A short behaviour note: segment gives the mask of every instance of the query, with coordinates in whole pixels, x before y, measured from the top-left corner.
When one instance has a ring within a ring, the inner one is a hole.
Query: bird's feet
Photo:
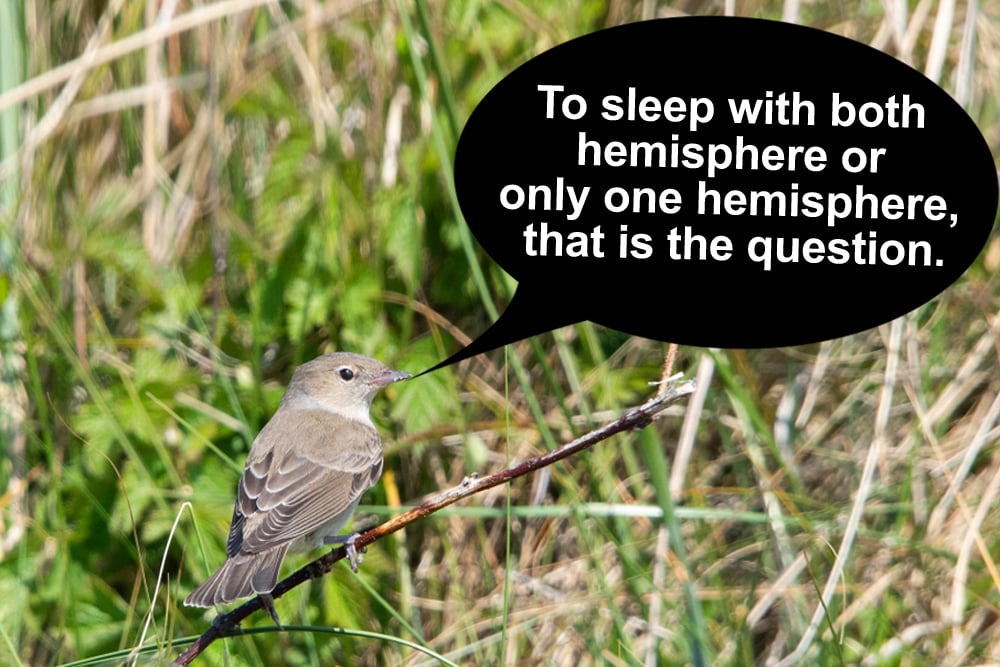
[[[344,544],[347,557],[352,571],[356,573],[359,571],[359,564],[363,562],[363,558],[361,554],[365,551],[363,546],[360,550],[355,547],[356,540],[360,537],[360,533],[356,532],[348,535],[343,535],[329,536],[324,539],[324,544],[329,545],[333,545]]]
[[[273,598],[269,593],[260,593],[258,595],[264,608],[270,616],[279,630],[283,629],[276,611]]]

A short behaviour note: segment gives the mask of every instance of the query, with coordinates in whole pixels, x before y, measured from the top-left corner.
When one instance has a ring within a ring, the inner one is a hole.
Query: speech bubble
[[[974,122],[947,93],[914,69],[862,43],[811,28],[750,18],[692,17],[655,20],[610,28],[575,39],[533,58],[499,82],[476,107],[460,136],[455,159],[455,184],[463,216],[487,254],[520,283],[507,309],[483,335],[430,371],[557,327],[588,320],[626,333],[679,344],[728,348],[760,348],[812,343],[869,329],[909,312],[948,288],[970,266],[990,236],[997,210],[997,176],[989,148]]]

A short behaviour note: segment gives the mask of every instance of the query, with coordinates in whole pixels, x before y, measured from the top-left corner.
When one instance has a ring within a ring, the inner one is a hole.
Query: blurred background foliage
[[[725,13],[795,21],[871,43],[928,74],[969,110],[996,154],[1000,143],[1000,5],[995,1],[856,2],[406,1],[37,2],[8,0],[0,5],[0,378],[0,426],[6,448],[0,469],[0,663],[18,665],[167,660],[208,625],[214,612],[181,607],[180,600],[222,561],[235,481],[252,438],[272,412],[295,365],[324,352],[351,349],[415,372],[430,367],[486,328],[513,293],[514,284],[471,240],[452,195],[451,161],[461,124],[484,94],[517,65],[553,45],[603,27],[660,16]],[[217,643],[198,659],[201,664],[440,664],[426,654],[388,641],[399,636],[457,664],[582,665],[779,664],[943,665],[994,664],[1000,659],[998,550],[1000,242],[994,237],[973,269],[941,297],[889,326],[816,346],[760,351],[680,350],[675,368],[700,377],[702,393],[648,428],[426,520],[372,547],[359,577],[342,568],[278,601],[283,619],[305,630],[256,634]],[[386,476],[366,497],[361,515],[383,518],[403,504],[552,447],[644,400],[661,371],[666,346],[581,323],[388,389],[374,407],[387,447]],[[698,317],[672,311],[666,284],[649,306],[664,317]]]

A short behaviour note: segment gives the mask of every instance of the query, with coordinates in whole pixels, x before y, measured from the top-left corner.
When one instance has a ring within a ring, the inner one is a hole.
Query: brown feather
[[[243,513],[241,551],[251,553],[261,552],[295,540],[309,534],[354,508],[362,495],[378,479],[371,476],[372,466],[381,466],[381,445],[378,433],[372,426],[322,410],[297,410],[276,414],[263,433],[270,428],[285,429],[288,441],[295,443],[295,448],[288,450],[279,461],[274,456],[258,462],[248,465],[240,482],[239,509]],[[350,448],[330,446],[332,440],[356,443]]]
[[[276,413],[254,441],[239,483],[226,550],[228,560],[184,601],[190,606],[208,606],[274,590],[284,556],[290,549],[309,548],[323,544],[323,538],[339,533],[355,510],[364,492],[379,480],[383,466],[380,436],[367,415],[373,395],[386,384],[408,377],[406,373],[391,371],[373,359],[346,353],[337,353],[314,360],[297,369]],[[347,376],[340,374],[345,367],[353,372]]]

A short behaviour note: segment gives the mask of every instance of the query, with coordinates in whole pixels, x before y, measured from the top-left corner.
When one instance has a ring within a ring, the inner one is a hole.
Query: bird
[[[184,600],[185,606],[210,607],[258,594],[276,626],[281,627],[270,593],[276,586],[281,565],[288,552],[305,551],[332,544],[345,544],[351,568],[357,573],[360,558],[353,544],[358,534],[338,535],[357,508],[362,494],[379,480],[383,467],[382,447],[379,434],[370,417],[370,407],[376,392],[390,384],[412,377],[408,372],[391,369],[374,359],[349,352],[334,352],[305,363],[295,371],[275,413],[253,441],[240,479],[226,546],[226,562]]]

